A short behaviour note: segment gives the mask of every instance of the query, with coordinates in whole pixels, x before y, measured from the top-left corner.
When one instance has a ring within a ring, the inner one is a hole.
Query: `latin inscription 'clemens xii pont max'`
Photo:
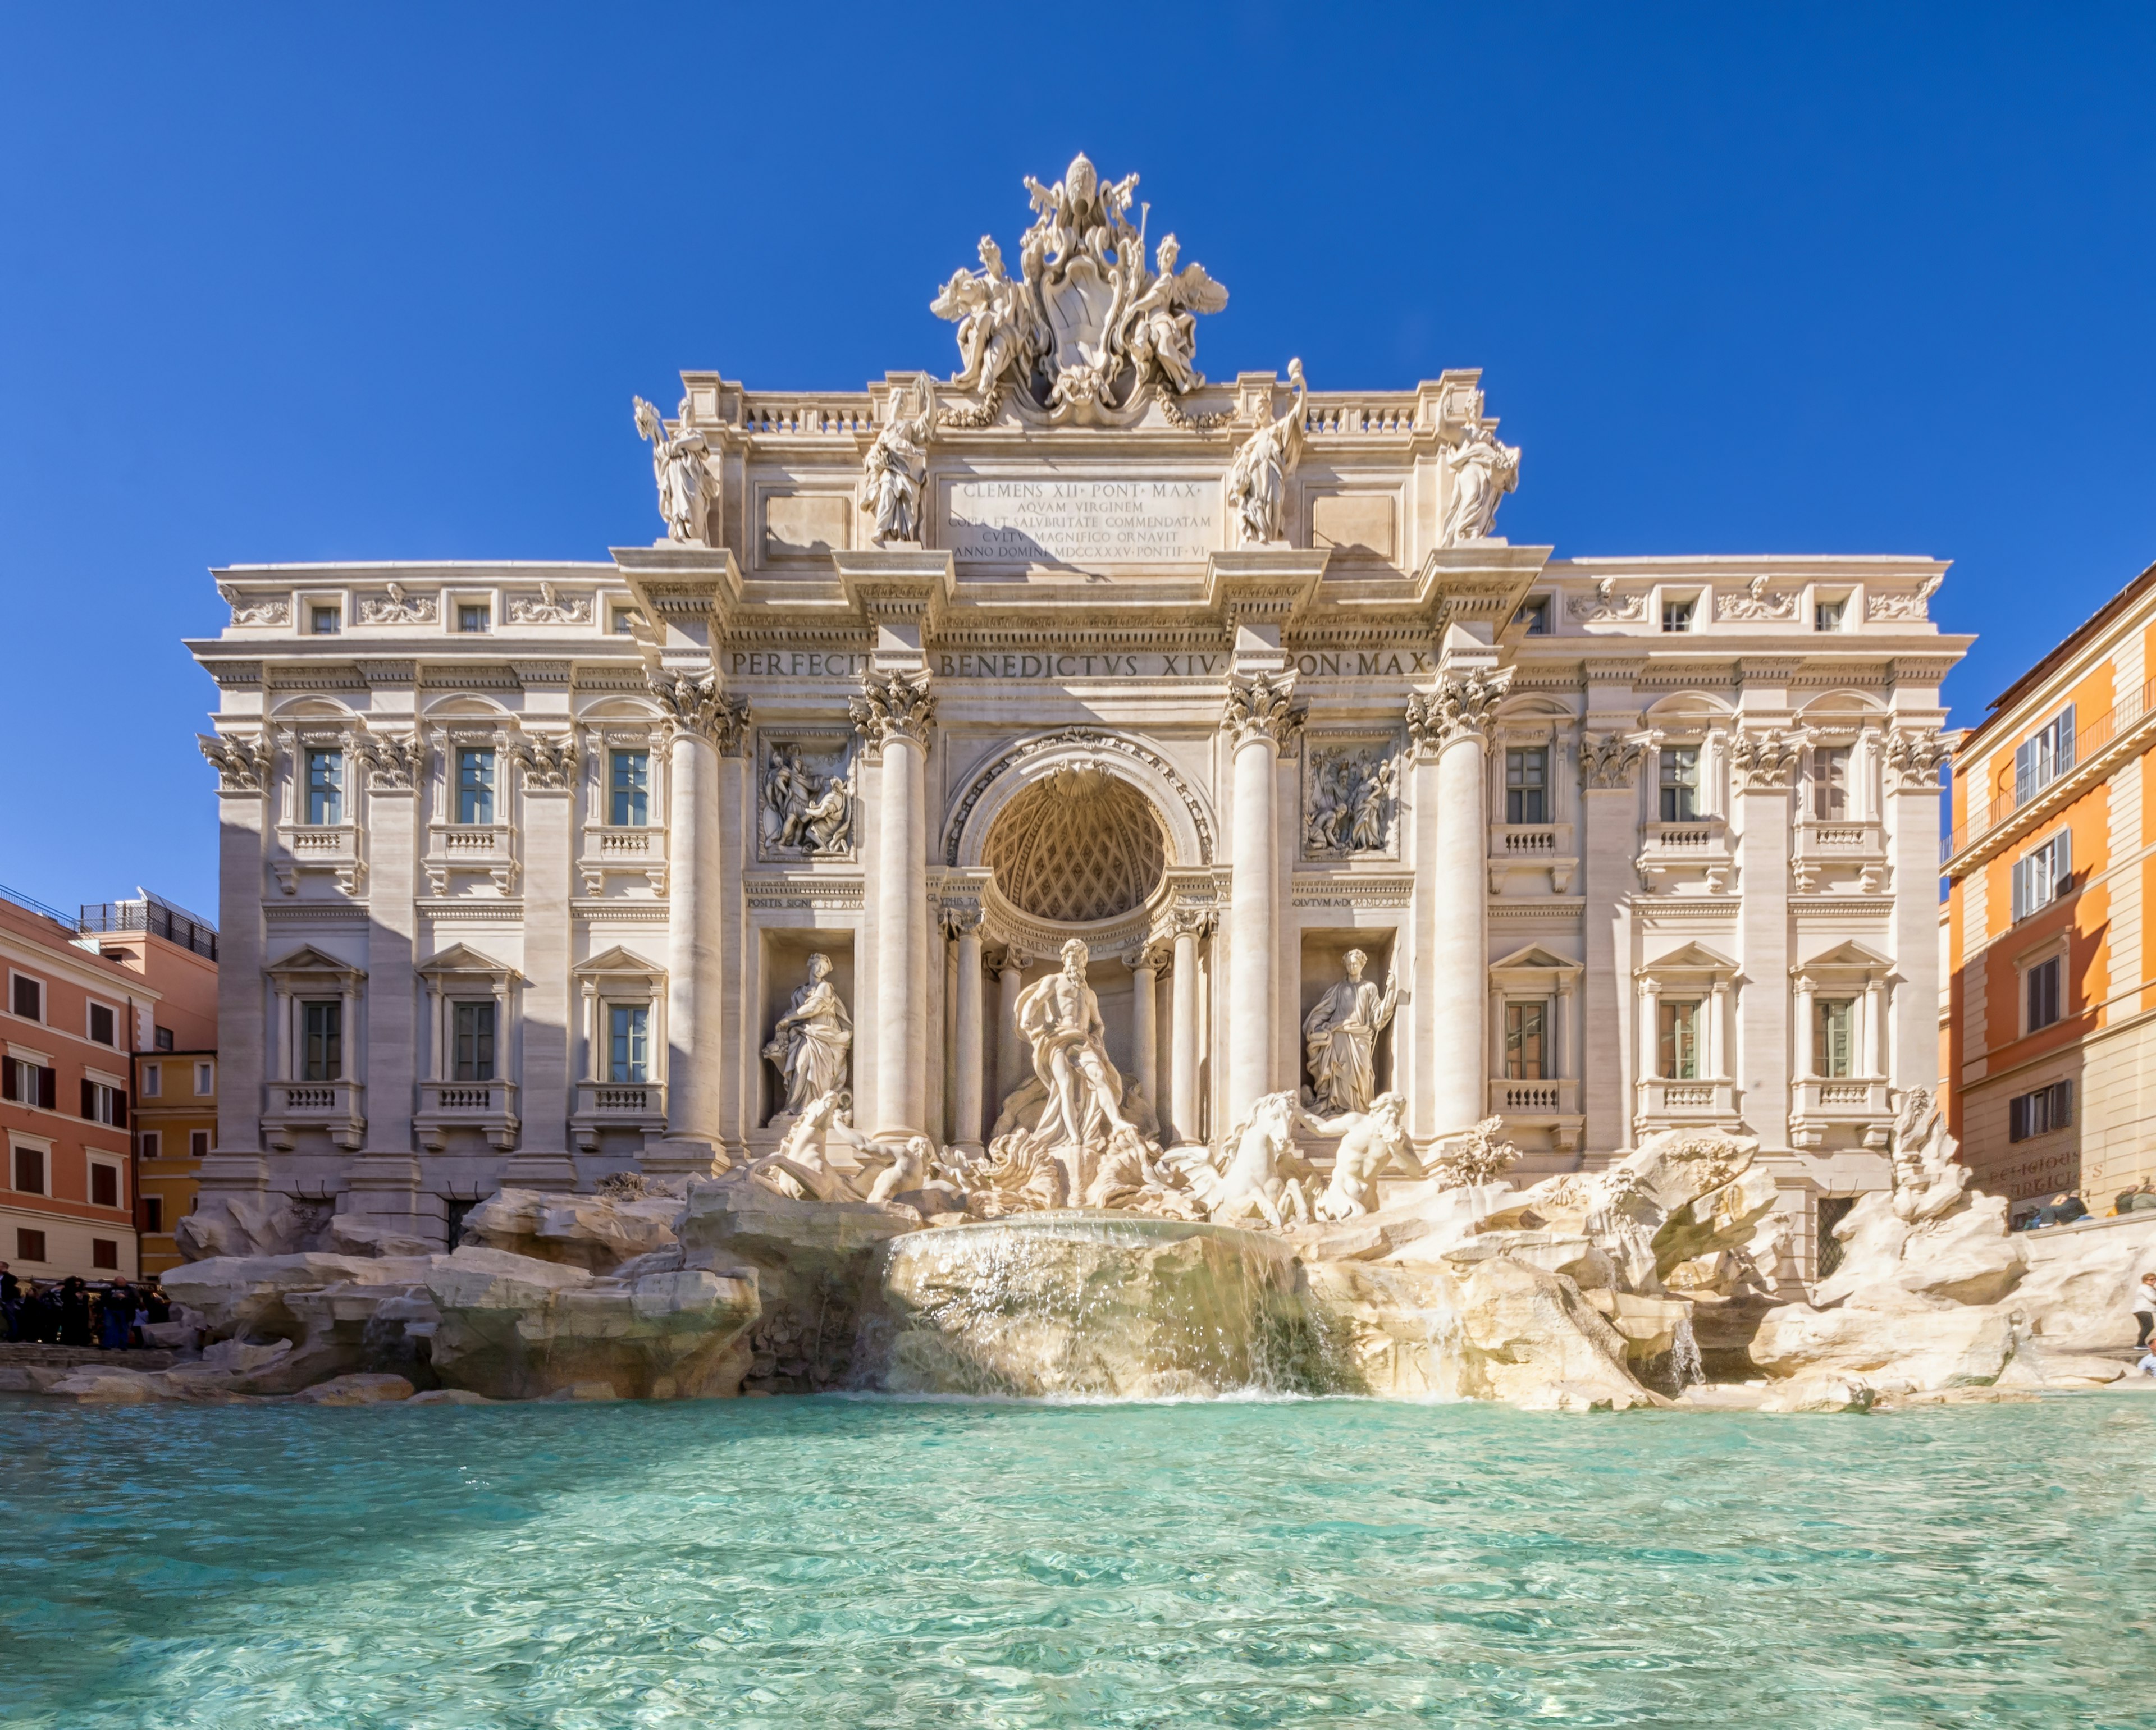
[[[1107,564],[1202,563],[1219,544],[1219,499],[1217,484],[1196,480],[955,480],[946,494],[947,544],[957,560],[978,562],[1088,566]]]

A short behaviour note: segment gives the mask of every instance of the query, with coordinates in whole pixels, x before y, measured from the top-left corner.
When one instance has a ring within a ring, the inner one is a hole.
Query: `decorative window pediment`
[[[475,981],[483,979],[502,985],[522,979],[520,970],[459,942],[418,965],[415,970],[420,976],[434,983],[439,987],[451,980]]]
[[[304,984],[321,984],[334,981],[339,985],[355,984],[367,977],[365,970],[308,944],[290,952],[264,970],[272,980],[290,988]]]

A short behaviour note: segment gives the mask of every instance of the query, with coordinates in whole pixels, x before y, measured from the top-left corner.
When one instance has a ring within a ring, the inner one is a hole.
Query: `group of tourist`
[[[170,1320],[170,1301],[154,1277],[137,1284],[121,1277],[94,1285],[79,1276],[45,1281],[21,1279],[0,1260],[0,1333],[8,1341],[115,1349],[137,1348],[145,1345],[144,1328]]]
[[[2010,1220],[2010,1229],[2021,1231],[2071,1224],[2096,1216],[2082,1197],[2074,1192],[2061,1192],[2041,1200],[2018,1204]],[[2124,1217],[2140,1211],[2156,1211],[2156,1178],[2149,1178],[2120,1192],[2106,1217]]]

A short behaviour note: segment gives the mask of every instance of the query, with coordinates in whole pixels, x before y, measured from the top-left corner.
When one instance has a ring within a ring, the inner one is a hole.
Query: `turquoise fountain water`
[[[1405,1724],[1789,1727],[2156,1725],[2144,1629],[2156,1593],[2156,1524],[2142,1488],[2156,1449],[2156,1402],[2114,1396],[1845,1420],[1682,1413],[1561,1419],[1481,1405],[1408,1406],[1350,1400],[1059,1405],[823,1398],[674,1405],[406,1410],[87,1408],[0,1397],[0,1723],[41,1730],[448,1730],[717,1726],[1040,1727]]]

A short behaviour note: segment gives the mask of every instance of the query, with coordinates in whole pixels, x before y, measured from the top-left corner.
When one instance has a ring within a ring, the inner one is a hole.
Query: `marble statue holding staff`
[[[843,1086],[853,1034],[850,1016],[830,980],[832,964],[828,956],[819,952],[808,957],[808,982],[793,993],[788,1009],[776,1022],[762,1055],[782,1072],[787,1085],[786,1114],[799,1114],[813,1102]]]
[[[1383,991],[1363,977],[1368,958],[1360,949],[1351,949],[1343,959],[1347,979],[1329,989],[1302,1025],[1313,1107],[1333,1113],[1369,1112],[1375,1091],[1373,1057],[1376,1041],[1394,1015],[1397,1002],[1397,979],[1389,977]]]
[[[706,441],[690,424],[690,403],[685,397],[679,413],[680,431],[670,438],[656,407],[640,397],[634,398],[634,416],[639,435],[652,444],[652,459],[660,509],[671,541],[702,544],[706,539]]]
[[[1468,422],[1459,444],[1445,458],[1452,473],[1453,491],[1440,530],[1440,546],[1453,547],[1487,539],[1502,497],[1517,489],[1521,457],[1519,447],[1504,445],[1478,417]]]

